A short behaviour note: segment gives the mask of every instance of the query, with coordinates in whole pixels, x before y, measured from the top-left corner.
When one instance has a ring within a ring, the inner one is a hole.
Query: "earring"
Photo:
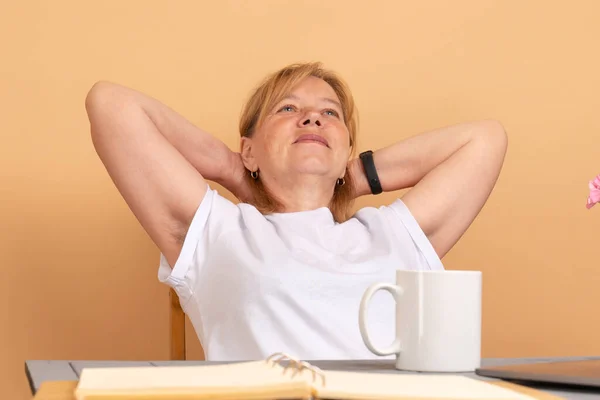
[[[337,181],[337,185],[339,186],[343,186],[345,183],[345,179],[343,178],[338,178]]]
[[[251,171],[250,174],[251,177],[255,180],[259,179],[258,178],[258,171]]]

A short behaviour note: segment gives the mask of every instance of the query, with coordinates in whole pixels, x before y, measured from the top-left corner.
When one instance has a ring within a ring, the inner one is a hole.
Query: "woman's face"
[[[320,176],[334,183],[336,179],[344,176],[350,153],[350,139],[348,130],[345,124],[339,99],[329,84],[319,78],[307,77],[288,96],[278,103],[268,113],[262,125],[256,129],[251,138],[242,137],[242,151],[246,167],[252,171],[258,170],[262,179],[268,181],[289,179],[300,174],[308,174]]]

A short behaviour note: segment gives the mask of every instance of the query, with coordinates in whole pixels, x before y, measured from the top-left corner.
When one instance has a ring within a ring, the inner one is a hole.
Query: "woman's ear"
[[[245,167],[250,171],[257,171],[258,169],[257,163],[252,151],[252,139],[247,137],[242,137],[240,145],[241,150],[240,152],[242,161]]]

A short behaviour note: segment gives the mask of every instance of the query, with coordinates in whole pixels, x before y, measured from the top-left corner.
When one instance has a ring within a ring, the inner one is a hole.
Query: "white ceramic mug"
[[[482,275],[480,271],[425,271],[397,270],[396,275],[396,284],[382,283],[373,284],[364,292],[359,311],[359,327],[364,342],[371,352],[380,356],[396,354],[396,368],[401,370],[431,372],[462,372],[473,371],[480,366],[481,354],[481,309]],[[372,297],[378,290],[385,290],[392,294],[396,301],[396,311],[395,315],[396,335],[395,340],[386,347],[377,347],[371,341],[366,324],[369,304]]]

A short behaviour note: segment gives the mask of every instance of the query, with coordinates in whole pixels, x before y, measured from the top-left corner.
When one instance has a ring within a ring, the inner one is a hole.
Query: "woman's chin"
[[[292,173],[296,173],[302,175],[312,175],[325,177],[331,174],[332,169],[334,168],[331,162],[321,162],[321,160],[309,159],[311,160],[304,160],[301,162],[295,163],[290,169]]]

